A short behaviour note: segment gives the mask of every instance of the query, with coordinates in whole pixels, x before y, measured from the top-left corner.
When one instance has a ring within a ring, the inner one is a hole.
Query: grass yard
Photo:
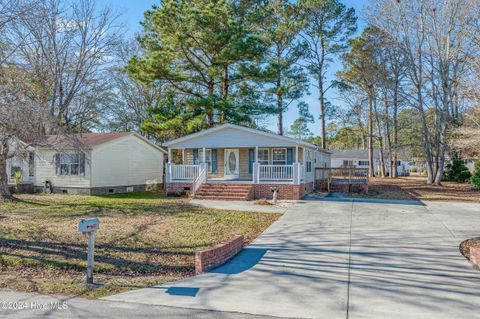
[[[369,194],[351,194],[352,197],[357,197],[381,199],[393,199],[416,200],[428,201],[430,200],[449,201],[454,200],[480,202],[480,191],[476,189],[467,183],[443,182],[443,186],[439,186],[427,185],[425,177],[412,176],[410,177],[401,177],[396,179],[382,178],[371,178],[369,186]]]
[[[20,202],[0,204],[0,288],[42,293],[75,295],[93,298],[151,285],[163,283],[194,275],[194,252],[231,238],[235,235],[244,235],[247,242],[253,240],[278,218],[280,214],[274,214],[217,210],[191,206],[185,199],[167,198],[161,193],[144,192],[104,197],[63,195],[19,195]],[[90,217],[99,217],[101,224],[97,234],[95,252],[95,281],[102,283],[101,288],[89,289],[85,287],[86,255],[86,237],[76,231],[79,220]]]

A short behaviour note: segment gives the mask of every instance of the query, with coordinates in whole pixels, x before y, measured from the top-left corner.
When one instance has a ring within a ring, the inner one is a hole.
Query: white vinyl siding
[[[84,154],[86,158],[85,165],[85,176],[75,175],[57,175],[56,173],[55,156],[58,152],[52,149],[40,148],[36,150],[35,165],[35,186],[43,187],[46,180],[51,181],[54,187],[90,188],[90,172],[89,153]],[[64,150],[65,153],[74,153],[74,150]]]
[[[138,137],[132,135],[97,146],[92,152],[92,187],[122,186],[152,184],[158,184],[163,182],[163,161],[164,155],[160,150],[144,141]]]

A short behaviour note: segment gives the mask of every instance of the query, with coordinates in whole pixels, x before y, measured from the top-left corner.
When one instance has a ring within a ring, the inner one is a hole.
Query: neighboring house
[[[52,135],[47,137],[45,143],[36,147],[34,160],[35,174],[34,183],[36,191],[43,190],[48,180],[54,193],[84,194],[89,195],[101,195],[154,189],[163,184],[164,150],[137,134],[128,132],[115,132],[113,133],[86,133],[68,136],[60,136]]]
[[[167,142],[163,145],[168,148],[169,155],[166,173],[166,188],[168,194],[180,194],[193,191],[195,197],[200,198],[223,199],[235,199],[246,200],[272,197],[272,188],[278,188],[278,197],[284,199],[298,199],[311,192],[314,187],[315,167],[330,167],[330,155],[329,151],[319,150],[316,145],[299,140],[267,132],[241,126],[229,124],[225,124]]]
[[[464,159],[464,163],[470,172],[471,173],[473,174],[474,173],[476,164],[479,160],[479,158],[466,158],[468,159]]]
[[[332,168],[348,167],[363,168],[369,168],[368,150],[332,150],[331,160],[331,164]],[[399,176],[404,176],[409,174],[410,170],[410,161],[399,159],[397,162],[397,171]],[[379,175],[381,164],[380,157],[380,153],[378,149],[376,149],[373,156],[374,158],[374,174]],[[385,159],[385,164],[386,174],[388,174],[390,169],[390,165],[388,157],[388,153],[384,153]]]
[[[16,172],[21,172],[21,183],[24,184],[32,183],[34,178],[34,152],[33,148],[20,141],[11,141],[9,144],[10,156],[14,156],[7,160],[6,171],[7,175],[9,179],[9,184],[15,184],[15,176]]]

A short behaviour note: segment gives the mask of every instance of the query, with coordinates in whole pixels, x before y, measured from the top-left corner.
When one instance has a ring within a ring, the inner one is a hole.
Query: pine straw
[[[480,248],[480,237],[476,238],[470,239],[464,241],[460,244],[459,248],[462,254],[466,259],[470,260],[470,247],[476,247]]]
[[[434,201],[461,201],[480,202],[480,191],[476,189],[471,185],[467,183],[443,182],[441,186],[428,185],[425,177],[415,177],[402,177],[394,179],[386,178],[371,178],[369,185],[369,194],[352,194],[352,197],[363,197],[381,199],[394,199],[411,200]]]

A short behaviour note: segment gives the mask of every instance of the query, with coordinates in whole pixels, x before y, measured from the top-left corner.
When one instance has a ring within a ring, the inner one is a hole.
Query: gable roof
[[[196,133],[191,134],[169,141],[163,144],[165,146],[171,146],[183,142],[197,138],[202,136],[221,131],[227,129],[232,129],[240,131],[247,132],[260,135],[290,143],[300,145],[311,148],[317,149],[316,145],[300,140],[276,134],[242,126],[227,123],[212,128],[206,129]],[[228,144],[225,145],[228,146]]]
[[[128,136],[134,136],[140,139],[161,151],[166,154],[166,151],[159,146],[140,135],[136,133],[132,132],[110,132],[106,133],[84,133],[65,135],[46,135],[45,142],[40,144],[40,146],[46,146],[46,147],[58,145],[62,145],[64,146],[69,145],[74,146],[72,145],[78,144],[92,148],[93,147]]]
[[[52,145],[64,143],[71,142],[75,140],[82,143],[83,145],[92,147],[126,136],[135,134],[131,132],[111,132],[109,133],[85,133],[66,135],[47,135],[45,141],[45,145]]]

